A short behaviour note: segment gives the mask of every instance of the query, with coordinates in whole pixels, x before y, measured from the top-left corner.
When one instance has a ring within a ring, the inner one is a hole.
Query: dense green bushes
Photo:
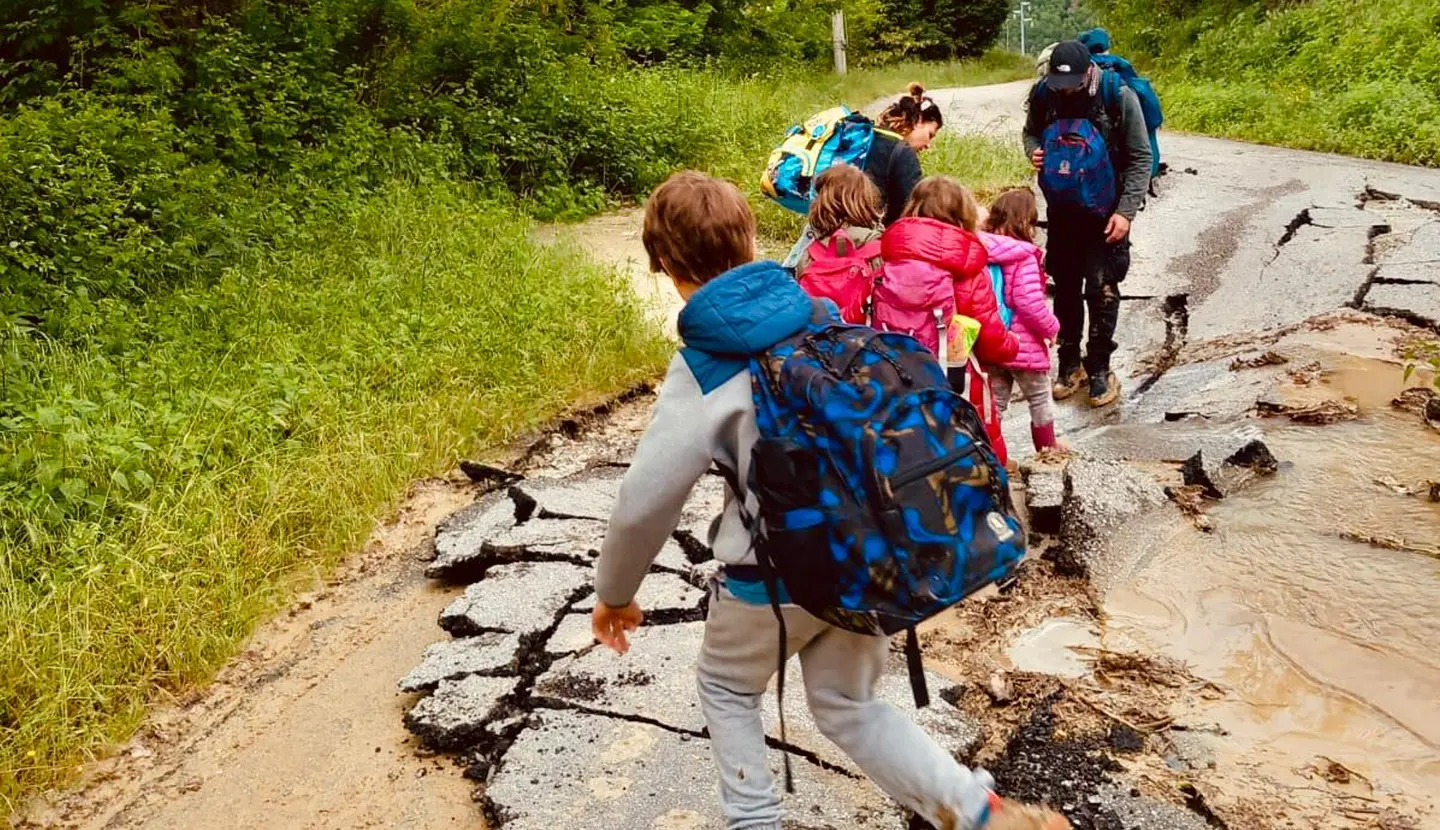
[[[1398,0],[1366,4],[1362,12],[1348,0],[1312,0],[1300,3],[1257,0],[1108,0],[1107,17],[1119,53],[1145,59],[1158,78],[1169,124],[1175,127],[1248,140],[1424,165],[1440,165],[1440,0]]]
[[[184,286],[142,303],[105,302],[85,342],[57,344],[14,322],[0,332],[0,761],[0,815],[23,790],[73,771],[77,752],[124,737],[157,686],[173,689],[203,681],[300,575],[316,574],[358,543],[410,480],[452,465],[457,456],[502,443],[553,416],[573,400],[619,390],[658,371],[667,347],[646,323],[620,277],[587,264],[577,251],[533,247],[525,223],[448,186],[387,188],[346,220],[310,228],[304,244],[277,251],[254,249],[209,284]]]

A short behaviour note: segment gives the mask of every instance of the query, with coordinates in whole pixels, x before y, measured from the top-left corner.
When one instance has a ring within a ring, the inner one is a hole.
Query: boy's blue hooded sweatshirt
[[[652,561],[670,539],[684,513],[690,522],[708,520],[720,511],[720,520],[710,526],[708,541],[721,563],[753,564],[749,533],[734,502],[726,497],[721,513],[721,482],[706,475],[714,463],[735,471],[740,482],[747,482],[750,452],[758,437],[748,364],[751,356],[802,330],[810,321],[816,305],[789,273],[774,262],[758,262],[735,268],[704,285],[690,299],[678,317],[678,330],[684,345],[672,361],[655,406],[652,421],[640,443],[621,488],[597,565],[598,599],[616,608],[630,603]],[[706,482],[687,509],[687,499],[703,478]],[[752,495],[744,494],[752,515],[757,507]]]

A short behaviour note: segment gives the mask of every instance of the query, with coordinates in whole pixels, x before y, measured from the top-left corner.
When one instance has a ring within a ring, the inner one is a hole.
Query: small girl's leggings
[[[1053,431],[1054,413],[1051,381],[1048,372],[1013,370],[993,366],[990,370],[991,388],[999,414],[1003,418],[1011,400],[1013,388],[1018,386],[1023,397],[1029,404],[1031,419],[1031,427],[1037,448],[1054,443]]]

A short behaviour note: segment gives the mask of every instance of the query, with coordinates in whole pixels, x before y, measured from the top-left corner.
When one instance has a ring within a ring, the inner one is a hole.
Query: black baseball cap
[[[1071,40],[1059,43],[1052,52],[1049,61],[1049,72],[1046,78],[1046,84],[1051,90],[1060,91],[1074,90],[1083,85],[1088,71],[1092,64],[1092,58],[1089,49],[1079,41]]]

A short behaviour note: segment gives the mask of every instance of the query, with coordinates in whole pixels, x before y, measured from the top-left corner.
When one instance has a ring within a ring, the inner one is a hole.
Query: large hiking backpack
[[[1103,69],[1114,72],[1124,84],[1135,92],[1140,102],[1147,132],[1153,132],[1163,126],[1163,113],[1160,101],[1152,83],[1146,78],[1140,76],[1129,61],[1119,56],[1106,54],[1092,56],[1093,61]]]
[[[858,247],[843,230],[838,230],[827,240],[817,240],[808,247],[810,263],[799,277],[799,283],[812,297],[828,299],[836,304],[845,323],[868,324],[873,291],[880,270],[872,264],[881,257],[881,242],[877,239]]]
[[[876,129],[872,120],[841,105],[812,116],[803,126],[792,126],[782,144],[773,151],[761,180],[762,193],[787,209],[802,214],[807,213],[814,194],[814,179],[835,163],[847,163],[863,169],[868,158]]]
[[[946,334],[955,313],[955,278],[947,271],[934,264],[917,260],[885,263],[881,279],[875,288],[871,326],[880,331],[901,333],[914,338],[934,354],[941,356],[941,363],[946,364],[944,348],[947,340]]]

